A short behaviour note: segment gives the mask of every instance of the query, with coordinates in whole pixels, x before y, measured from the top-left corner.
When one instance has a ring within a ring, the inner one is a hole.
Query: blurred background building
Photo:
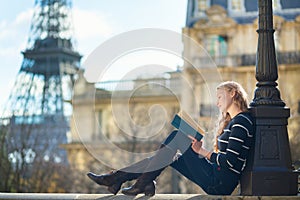
[[[151,123],[155,125],[161,121],[170,122],[174,114],[181,109],[185,110],[207,130],[205,138],[207,147],[212,147],[214,135],[213,123],[217,120],[217,111],[215,107],[214,96],[211,92],[221,81],[232,80],[239,82],[243,85],[249,95],[249,102],[252,101],[256,82],[255,75],[256,53],[258,36],[256,32],[258,25],[258,8],[257,1],[245,0],[220,1],[216,0],[188,0],[186,26],[182,28],[182,33],[191,38],[206,50],[207,54],[199,53],[188,41],[183,39],[184,46],[183,57],[196,63],[197,67],[193,66],[187,61],[176,71],[169,72],[167,78],[165,76],[131,80],[113,80],[90,85],[80,78],[77,87],[75,84],[75,100],[73,106],[76,120],[71,122],[72,142],[64,146],[68,151],[69,159],[73,161],[74,166],[84,170],[94,169],[98,174],[106,171],[97,164],[86,166],[89,153],[81,143],[96,145],[93,149],[93,153],[112,156],[109,149],[105,144],[100,145],[104,137],[109,138],[113,143],[118,144],[126,149],[135,146],[135,152],[146,147],[144,139],[136,139],[148,133],[129,127],[130,123],[127,118],[123,119],[122,124],[115,124],[110,100],[118,98],[117,102],[112,106],[119,106],[129,110],[132,120],[139,125]],[[278,83],[282,98],[291,109],[291,115],[288,128],[293,160],[294,164],[299,167],[299,148],[300,116],[300,97],[297,87],[300,83],[299,77],[300,71],[300,2],[289,0],[273,1],[275,35],[274,34],[279,72]],[[158,180],[159,184],[166,187],[158,188],[160,192],[200,192],[196,187],[191,187],[191,183],[186,184],[184,179],[173,172],[166,172]],[[167,122],[163,130],[156,135],[160,137],[148,137],[146,143],[149,150],[154,150],[160,142],[172,128]],[[155,115],[150,123],[148,114],[149,108],[157,104],[162,105],[167,115]],[[126,126],[125,130],[131,133],[135,137],[125,138],[126,133],[122,132]],[[183,79],[188,81],[192,90],[185,87]],[[84,126],[75,126],[78,122],[86,124]],[[172,178],[178,184],[163,184],[172,182]],[[125,113],[119,112],[120,116],[126,116]],[[84,153],[78,155],[79,151]],[[95,107],[91,106],[95,102]]]

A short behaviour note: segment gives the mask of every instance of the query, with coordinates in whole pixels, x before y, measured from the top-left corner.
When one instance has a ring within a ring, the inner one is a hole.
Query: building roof
[[[224,0],[206,0],[206,4],[207,8],[208,8],[214,5],[218,5],[223,7],[226,11],[229,17],[233,19],[239,24],[243,24],[252,23],[257,18],[258,14],[258,0],[240,0],[241,6],[241,10],[233,10],[232,1]],[[278,0],[278,5],[272,5],[277,7],[273,9],[273,14],[283,17],[285,20],[289,21],[293,20],[300,15],[300,0]],[[199,5],[198,7],[199,0],[188,0],[187,11],[186,23],[186,27],[193,27],[194,23],[201,19],[206,19],[207,17],[205,11],[201,11],[199,7],[202,7]]]

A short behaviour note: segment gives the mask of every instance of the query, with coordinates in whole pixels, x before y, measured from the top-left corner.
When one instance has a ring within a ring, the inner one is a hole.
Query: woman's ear
[[[230,95],[232,99],[236,94],[236,91],[235,90],[231,90],[233,91],[230,91]]]

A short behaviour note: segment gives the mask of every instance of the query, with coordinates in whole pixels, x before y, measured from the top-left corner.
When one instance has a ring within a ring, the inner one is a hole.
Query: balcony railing
[[[130,94],[138,96],[166,96],[175,95],[180,93],[180,89],[181,83],[179,78],[153,78],[151,79],[146,79],[126,80],[110,81],[100,82],[96,84],[97,92],[97,96],[103,97],[111,97],[112,93],[119,96],[126,95]]]
[[[226,56],[206,57],[196,57],[194,58],[196,65],[202,68],[208,67],[212,67],[215,65],[219,67],[227,67],[225,66],[231,67],[248,66],[255,65],[256,63],[256,54],[244,54],[242,55],[234,55]],[[278,52],[276,53],[277,59],[278,64],[295,64],[300,63],[300,51],[295,51],[291,52]]]

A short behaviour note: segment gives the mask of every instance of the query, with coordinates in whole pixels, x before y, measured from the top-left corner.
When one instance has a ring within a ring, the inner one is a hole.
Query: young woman
[[[99,185],[108,186],[108,190],[115,195],[120,190],[122,183],[130,180],[137,179],[134,185],[128,188],[122,189],[122,193],[126,195],[136,195],[142,193],[148,196],[153,196],[155,193],[155,179],[167,166],[171,166],[183,175],[201,187],[207,194],[216,195],[227,195],[231,194],[237,185],[240,178],[241,173],[245,167],[249,151],[252,145],[254,131],[253,120],[248,111],[247,95],[241,85],[232,81],[221,83],[217,88],[217,105],[220,111],[220,118],[218,132],[216,139],[216,148],[214,152],[211,152],[202,147],[202,141],[197,141],[194,137],[189,137],[178,131],[173,131],[162,144],[160,148],[154,156],[145,159],[128,167],[109,173],[111,174],[97,175],[90,172],[86,175]],[[178,157],[178,150],[182,153]]]

